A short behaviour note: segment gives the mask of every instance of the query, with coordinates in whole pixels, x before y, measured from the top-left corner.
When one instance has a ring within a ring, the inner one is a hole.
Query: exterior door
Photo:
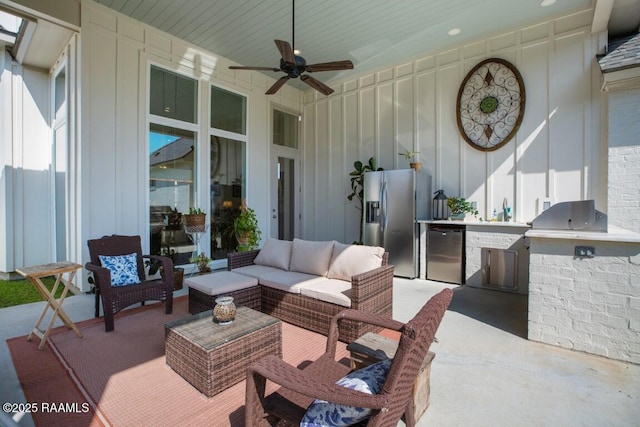
[[[300,158],[298,141],[299,137],[299,120],[297,115],[273,109],[272,134],[270,200],[271,212],[270,237],[285,240],[293,240],[299,228],[300,220]]]

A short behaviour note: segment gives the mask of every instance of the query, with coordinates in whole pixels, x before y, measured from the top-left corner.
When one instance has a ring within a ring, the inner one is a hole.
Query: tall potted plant
[[[363,223],[364,205],[363,207],[364,199],[364,174],[367,172],[384,170],[381,168],[376,168],[376,161],[372,156],[365,165],[360,161],[354,161],[354,170],[350,174],[351,190],[353,191],[347,197],[350,202],[356,199],[358,203],[357,208],[360,212],[359,213],[360,224],[359,231],[359,239],[357,243],[362,243],[363,239]]]
[[[239,251],[247,251],[258,247],[261,236],[261,230],[259,229],[257,217],[254,210],[246,206],[246,202],[243,200],[240,210],[240,214],[234,219],[233,228],[239,245],[238,248]]]

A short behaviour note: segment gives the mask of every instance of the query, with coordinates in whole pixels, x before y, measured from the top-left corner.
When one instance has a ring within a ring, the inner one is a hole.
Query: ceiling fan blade
[[[269,71],[273,71],[275,72],[282,71],[278,68],[270,67],[262,67],[242,66],[229,66],[229,69],[240,70],[252,70]]]
[[[274,83],[265,93],[265,94],[269,95],[274,94],[289,80],[289,76],[283,76]]]
[[[312,64],[306,66],[306,71],[308,72],[329,71],[346,70],[355,68],[351,60],[345,60],[343,61],[336,61],[324,63]]]
[[[279,40],[274,40],[280,53],[283,60],[287,63],[292,64],[296,64],[295,56],[293,50],[291,46],[287,41]]]
[[[307,75],[303,75],[302,77],[301,75],[301,80],[318,91],[322,93],[327,96],[334,92],[335,91],[323,83],[312,77]]]

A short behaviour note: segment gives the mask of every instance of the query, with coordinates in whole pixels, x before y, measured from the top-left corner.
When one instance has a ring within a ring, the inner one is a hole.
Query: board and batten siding
[[[493,208],[501,210],[504,197],[508,200],[516,221],[527,222],[537,215],[537,200],[549,198],[554,202],[594,198],[598,209],[606,212],[606,138],[601,135],[600,90],[600,74],[595,58],[598,48],[598,37],[589,33],[593,11],[588,9],[431,55],[332,85],[336,92],[328,97],[307,91],[304,98],[304,201],[303,206],[304,236],[315,239],[335,239],[348,242],[357,240],[359,213],[354,202],[348,202],[346,196],[350,193],[349,174],[356,160],[366,161],[374,155],[379,166],[388,169],[408,168],[408,161],[397,154],[406,150],[419,151],[419,159],[433,179],[432,190],[443,189],[448,196],[460,196],[477,202],[481,217],[490,218]],[[526,92],[526,105],[524,119],[516,136],[502,148],[486,154],[467,145],[458,130],[455,111],[458,89],[467,72],[482,60],[491,57],[498,57],[512,62],[522,74]]]
[[[208,137],[210,84],[247,96],[248,145],[247,150],[247,198],[249,206],[255,209],[265,238],[269,236],[270,206],[269,194],[271,127],[269,120],[273,106],[279,106],[291,111],[301,111],[301,92],[292,85],[284,86],[277,95],[267,96],[263,93],[276,81],[256,72],[236,72],[227,68],[232,62],[91,1],[84,1],[82,9],[81,92],[82,154],[82,231],[75,243],[83,252],[83,260],[89,259],[86,240],[112,234],[140,234],[143,240],[143,250],[148,244],[148,202],[147,93],[147,70],[150,63],[198,80],[200,102],[198,115],[200,136],[196,150],[198,160],[196,165],[198,206],[207,206],[209,202],[209,142]]]

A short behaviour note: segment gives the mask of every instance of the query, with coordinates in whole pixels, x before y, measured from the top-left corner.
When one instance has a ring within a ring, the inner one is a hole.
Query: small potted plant
[[[413,152],[415,151],[406,150],[405,148],[405,151],[398,154],[399,156],[403,156],[406,160],[409,160],[409,166],[417,172],[421,169],[422,165],[421,163],[417,161],[417,155],[420,153],[417,151]]]
[[[198,270],[201,274],[211,272],[211,268],[210,265],[211,259],[203,252],[201,252],[198,256],[190,259],[190,262],[195,263],[196,263]]]
[[[199,208],[189,207],[189,213],[183,215],[185,222],[186,227],[188,232],[204,232],[206,228],[206,213]]]
[[[246,206],[246,203],[243,199],[239,215],[234,219],[233,228],[239,245],[238,248],[239,251],[248,251],[257,247],[260,241],[261,235],[261,231],[258,226],[258,221],[254,210]]]
[[[162,256],[166,256],[171,258],[174,263],[173,268],[173,284],[174,290],[179,290],[183,288],[184,268],[175,266],[176,259],[176,255],[175,250],[171,250],[167,247],[162,249]],[[156,259],[145,261],[145,265],[149,268],[148,273],[150,275],[155,275],[158,271],[164,280],[164,272],[161,261]]]
[[[449,208],[451,213],[450,215],[450,219],[455,220],[464,220],[467,213],[470,213],[477,217],[478,212],[471,203],[464,198],[456,197],[449,197],[447,200],[447,205]]]

